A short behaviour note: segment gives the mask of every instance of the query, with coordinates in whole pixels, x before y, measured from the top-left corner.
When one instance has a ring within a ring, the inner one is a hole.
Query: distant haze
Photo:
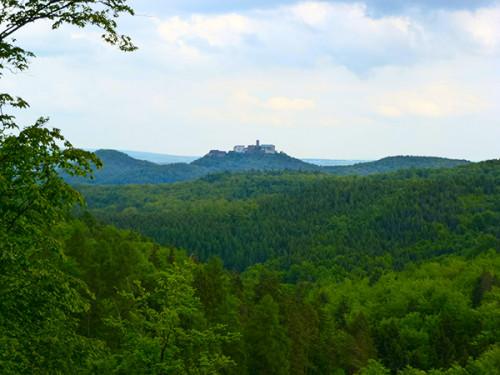
[[[334,166],[351,165],[371,161],[369,160],[346,160],[324,159],[314,159],[307,158],[303,159],[300,159],[306,162],[321,166]]]
[[[202,156],[182,156],[176,155],[162,154],[147,152],[134,151],[122,150],[118,150],[136,159],[141,160],[145,160],[160,164],[185,163],[189,163],[197,159]],[[309,163],[321,166],[328,166],[351,165],[358,163],[369,161],[367,160],[344,160],[322,159],[315,159],[307,158],[302,160]]]
[[[160,164],[185,163],[189,163],[199,158],[199,156],[182,156],[176,155],[162,154],[147,152],[120,150],[120,151],[125,153],[134,158],[140,160],[145,160]]]

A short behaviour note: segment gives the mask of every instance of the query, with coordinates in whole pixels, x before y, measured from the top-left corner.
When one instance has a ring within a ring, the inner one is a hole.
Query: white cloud
[[[292,15],[304,23],[310,26],[315,27],[320,27],[325,25],[332,10],[332,5],[324,2],[304,2],[288,8]]]
[[[298,111],[311,110],[315,108],[315,101],[308,99],[293,98],[283,97],[273,97],[268,99],[265,103],[265,107],[277,111]]]
[[[480,9],[476,11],[465,11],[455,12],[452,18],[458,28],[464,31],[487,53],[492,53],[497,52],[500,45],[500,6]]]
[[[298,63],[305,62],[313,63],[326,57],[347,66],[376,66],[408,51],[419,37],[422,29],[416,22],[406,17],[396,17],[392,16],[373,18],[368,15],[366,6],[358,4],[334,4],[323,2],[302,2],[297,4],[264,10],[252,11],[243,14],[233,13],[210,15],[192,15],[185,17],[175,16],[159,23],[158,30],[161,36],[167,43],[180,49],[191,48],[202,49],[201,53],[208,53],[214,49],[237,49],[238,53],[228,58],[238,64],[258,58],[261,64],[271,65],[284,59],[293,60],[293,55],[301,54]]]
[[[410,116],[433,117],[457,117],[469,114],[479,113],[487,107],[487,101],[478,95],[467,91],[456,84],[444,83],[431,83],[423,87],[416,87],[410,90],[402,90],[382,95],[381,99],[375,107],[376,112],[382,116],[393,117]]]
[[[186,19],[182,19],[178,16],[167,19],[165,22],[161,22],[158,28],[161,35],[170,43],[180,43],[184,44],[187,41],[199,39],[204,41],[212,47],[221,47],[236,46],[240,44],[245,36],[254,32],[252,22],[246,17],[235,13],[212,16],[194,15]]]
[[[387,16],[376,18],[369,16],[366,5],[359,3],[350,4],[346,3],[304,2],[283,9],[289,12],[295,17],[304,23],[309,26],[331,31],[342,32],[338,37],[343,38],[355,35],[362,35],[370,39],[378,35],[382,35],[389,36],[389,33],[394,33],[406,35],[411,32],[412,21],[408,17],[402,16]],[[356,43],[360,41],[353,38],[352,42]]]
[[[342,3],[319,1],[306,1],[264,10],[252,10],[241,13],[227,13],[211,15],[196,14],[183,17],[175,16],[159,23],[158,30],[165,42],[182,50],[188,48],[202,56],[217,51],[219,60],[224,66],[258,64],[263,67],[284,64],[299,66],[310,65],[326,62],[344,66],[355,72],[364,74],[374,68],[389,65],[411,65],[425,60],[452,59],[461,54],[492,54],[498,51],[500,44],[500,5],[469,11],[434,11],[430,13],[412,13],[397,15],[374,16],[369,13],[367,6],[362,3]]]
[[[200,121],[210,121],[228,124],[232,122],[254,127],[264,126],[291,127],[300,125],[307,116],[315,116],[314,110],[316,106],[315,100],[310,99],[275,96],[264,99],[260,97],[265,91],[268,97],[265,81],[256,78],[253,82],[238,79],[210,81],[208,90],[213,92],[213,95],[221,98],[215,106],[211,101],[209,106],[200,106],[195,112]],[[284,90],[282,79],[277,80],[267,77],[266,82],[280,89]],[[217,91],[216,87],[225,87],[225,90]]]

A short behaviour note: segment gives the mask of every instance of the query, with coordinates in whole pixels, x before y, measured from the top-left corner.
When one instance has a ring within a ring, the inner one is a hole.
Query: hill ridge
[[[295,171],[324,173],[338,175],[365,175],[394,172],[403,169],[418,168],[422,169],[431,168],[449,168],[470,163],[465,160],[423,156],[391,156],[375,161],[342,166],[320,166],[305,162],[281,152],[272,154],[260,153],[249,153],[245,154],[230,152],[218,155],[206,155],[189,163],[157,164],[153,162],[134,158],[121,151],[109,149],[101,149],[94,152],[103,161],[103,169],[95,171],[94,179],[84,179],[80,177],[63,176],[70,184],[149,184],[168,183],[193,180],[211,174],[223,172],[268,171]]]

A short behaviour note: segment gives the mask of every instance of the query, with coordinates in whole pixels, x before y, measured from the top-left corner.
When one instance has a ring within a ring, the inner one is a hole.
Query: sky
[[[21,95],[31,103],[31,109],[19,117],[26,125],[39,116],[50,116],[50,126],[59,128],[75,146],[90,148],[112,148],[184,155],[203,155],[210,149],[231,149],[235,144],[271,143],[292,156],[340,159],[375,159],[391,155],[429,155],[477,160],[500,158],[500,2],[484,0],[367,0],[363,1],[215,0],[133,0],[136,16],[121,18],[120,31],[133,37],[140,50],[126,54],[102,42],[99,30],[65,27],[53,32],[45,22],[35,24],[17,34],[18,42],[37,54],[28,71],[4,76],[0,82],[2,90]]]

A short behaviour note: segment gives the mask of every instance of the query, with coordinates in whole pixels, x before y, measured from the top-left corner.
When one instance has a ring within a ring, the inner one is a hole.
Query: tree
[[[363,368],[359,373],[359,375],[386,375],[390,374],[390,371],[383,366],[380,362],[373,360],[369,360],[366,367]]]
[[[97,158],[91,153],[75,149],[65,140],[58,129],[50,130],[44,127],[46,120],[41,118],[35,125],[25,128],[17,134],[8,134],[0,132],[0,236],[4,236],[3,245],[12,248],[18,241],[25,240],[32,241],[35,237],[39,240],[45,238],[46,230],[56,223],[73,204],[80,199],[79,194],[63,181],[59,175],[59,171],[64,170],[71,175],[85,175],[91,172],[93,163],[99,165]],[[64,148],[58,146],[61,141]]]
[[[189,262],[179,266],[174,265],[154,276],[153,287],[149,292],[137,281],[134,291],[121,293],[125,306],[131,306],[116,317],[109,318],[109,324],[122,334],[121,343],[113,360],[119,373],[184,374],[215,374],[234,365],[233,360],[222,353],[222,346],[235,340],[235,335],[227,332],[226,326],[218,324],[209,325],[204,318],[201,304],[192,285],[192,272]]]
[[[48,118],[39,118],[32,126],[20,127],[11,111],[28,108],[28,103],[23,99],[7,93],[0,93],[0,296],[0,372],[4,374],[43,373],[67,373],[84,368],[99,355],[101,344],[77,334],[78,317],[88,309],[91,296],[84,283],[63,271],[65,259],[60,246],[51,233],[52,229],[80,199],[80,195],[62,180],[59,174],[62,170],[71,175],[89,175],[94,165],[99,166],[101,162],[92,154],[75,148],[64,138],[59,130],[46,128]],[[93,25],[103,30],[105,41],[125,51],[136,49],[129,37],[117,34],[116,18],[122,14],[134,14],[124,0],[0,0],[0,80],[6,70],[21,71],[27,69],[33,53],[16,44],[15,33],[32,23],[41,20],[49,20],[55,30],[65,23],[82,27]]]
[[[255,305],[246,328],[246,342],[248,346],[247,351],[250,357],[249,364],[249,372],[253,374],[258,374],[262,375],[271,374],[289,374],[289,348],[290,344],[285,331],[280,322],[279,306],[270,295],[267,294]]]
[[[45,129],[48,118],[39,118],[36,123],[21,130],[15,120],[15,116],[8,112],[12,109],[26,109],[29,105],[24,99],[5,93],[0,93],[0,200],[0,223],[5,231],[4,236],[9,235],[18,228],[38,231],[40,224],[53,222],[64,208],[78,200],[78,194],[63,182],[58,175],[61,170],[71,175],[88,175],[91,171],[92,162],[99,167],[99,161],[90,153],[77,150],[65,140],[60,131]],[[31,23],[42,20],[51,20],[54,30],[64,24],[70,24],[82,27],[93,24],[104,31],[103,37],[105,41],[125,51],[130,51],[136,48],[129,37],[117,33],[116,17],[124,13],[134,15],[126,0],[0,0],[0,80],[5,69],[21,71],[28,68],[28,61],[34,54],[17,45],[14,34]]]

